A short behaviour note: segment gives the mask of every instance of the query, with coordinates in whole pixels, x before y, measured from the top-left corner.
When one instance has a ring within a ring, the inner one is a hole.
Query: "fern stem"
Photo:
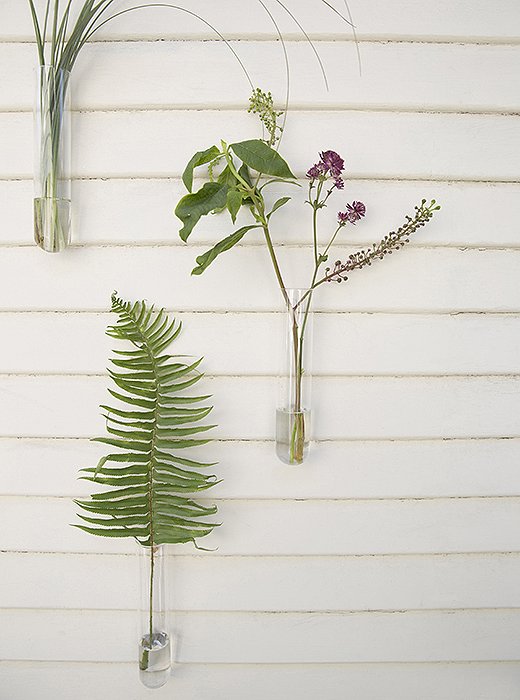
[[[151,651],[153,647],[153,597],[154,575],[154,551],[155,547],[152,545],[150,548],[150,576],[149,611],[149,646]]]
[[[157,386],[158,388],[159,379],[153,353],[147,341],[145,334],[143,332],[143,346],[149,358],[152,368],[154,376],[155,388],[154,429],[153,427],[150,458],[149,483],[149,491],[150,533],[150,590],[149,603],[150,607],[149,612],[149,640],[150,652],[153,647],[153,594],[154,580],[155,548],[154,518],[153,505],[154,468],[155,460],[156,442],[158,415],[158,404],[159,400]],[[141,332],[140,326],[136,323],[137,326]]]
[[[153,592],[154,584],[155,554],[156,550],[154,526],[153,494],[154,488],[154,469],[156,453],[156,440],[157,432],[159,400],[158,391],[159,378],[153,351],[150,345],[144,328],[142,328],[138,321],[139,317],[135,318],[133,314],[124,309],[122,313],[131,321],[134,323],[141,335],[142,341],[142,348],[148,356],[154,376],[155,393],[154,424],[152,435],[150,458],[150,468],[148,474],[148,497],[149,519],[150,528],[149,533],[150,561],[149,622],[149,647],[151,652],[153,647],[153,611],[154,597]]]

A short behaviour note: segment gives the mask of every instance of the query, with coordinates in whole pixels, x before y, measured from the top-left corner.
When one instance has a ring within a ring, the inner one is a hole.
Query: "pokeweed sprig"
[[[430,221],[436,211],[440,209],[435,200],[431,200],[428,207],[424,198],[419,206],[415,206],[415,217],[406,216],[406,221],[400,228],[384,236],[379,243],[373,243],[370,249],[362,249],[350,255],[344,263],[340,260],[335,262],[333,270],[329,267],[325,268],[326,275],[319,283],[335,281],[340,282],[348,280],[346,273],[371,265],[373,261],[378,259],[382,260],[385,256],[404,247],[410,240],[410,236]],[[338,217],[343,223],[344,218],[351,223],[355,223],[356,216],[362,216],[358,213],[362,206],[364,216],[364,205],[358,202],[354,202],[352,206],[348,205],[350,211],[338,213]]]
[[[257,115],[264,126],[269,135],[268,144],[271,146],[275,145],[280,138],[282,132],[282,128],[278,123],[278,118],[283,115],[283,111],[277,111],[274,106],[273,98],[271,92],[263,92],[260,88],[256,88],[249,99],[250,105],[247,112]]]

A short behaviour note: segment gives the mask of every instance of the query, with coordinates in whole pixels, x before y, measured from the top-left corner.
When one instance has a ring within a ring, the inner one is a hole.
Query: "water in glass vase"
[[[139,660],[140,680],[147,688],[159,688],[166,684],[170,676],[171,656],[171,652],[169,635],[163,631],[152,635],[152,643],[150,646],[150,636],[149,634],[142,637],[139,645]]]
[[[37,68],[36,95],[34,121],[35,132],[34,217],[34,235],[37,245],[46,252],[54,253],[62,251],[69,245],[71,224],[71,121],[70,98],[70,73],[51,65]]]
[[[295,411],[283,408],[278,408],[276,415],[276,453],[279,459],[286,464],[291,465],[298,465],[303,463],[309,452],[311,428],[310,426],[311,414],[309,410]]]
[[[60,199],[45,197],[34,198],[34,232],[35,240],[38,246],[47,252],[59,252],[65,249],[69,245],[70,241],[71,209],[71,201],[66,199]]]

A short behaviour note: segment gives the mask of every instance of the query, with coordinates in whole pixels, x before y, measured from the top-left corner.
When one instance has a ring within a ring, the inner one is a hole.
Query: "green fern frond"
[[[210,396],[185,396],[183,392],[204,377],[198,370],[201,360],[188,364],[165,351],[181,332],[181,324],[169,319],[164,309],[156,310],[142,301],[132,304],[119,299],[115,293],[112,297],[112,311],[118,315],[118,321],[107,329],[107,335],[115,339],[132,343],[133,350],[116,350],[109,374],[116,388],[108,391],[120,404],[116,406],[102,405],[108,436],[93,439],[119,450],[102,457],[97,466],[83,469],[81,478],[111,489],[74,502],[86,513],[79,516],[84,524],[74,525],[87,533],[108,537],[132,537],[144,546],[191,542],[210,533],[219,524],[205,520],[216,513],[216,507],[206,507],[191,500],[190,496],[218,484],[217,477],[201,471],[215,464],[188,459],[178,453],[188,448],[204,445],[211,441],[205,434],[215,426],[201,423],[212,410],[212,406],[202,405]]]

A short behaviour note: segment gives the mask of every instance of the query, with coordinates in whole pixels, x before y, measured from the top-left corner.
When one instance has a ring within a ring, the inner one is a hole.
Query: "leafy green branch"
[[[222,141],[219,147],[213,145],[203,151],[199,151],[191,158],[182,175],[182,180],[189,193],[180,200],[175,211],[176,216],[182,221],[183,225],[179,233],[182,240],[186,242],[197,224],[203,216],[227,210],[234,223],[240,210],[243,206],[249,211],[255,221],[253,225],[242,227],[219,242],[207,252],[197,258],[197,265],[191,273],[199,276],[222,253],[231,249],[250,231],[259,228],[263,230],[279,280],[284,287],[280,269],[277,263],[269,228],[269,223],[272,215],[289,201],[291,197],[282,197],[275,202],[270,211],[266,211],[263,189],[266,185],[278,182],[297,184],[296,177],[284,159],[271,145],[260,139],[254,139],[230,144]],[[198,167],[207,166],[213,176],[215,167],[222,162],[224,166],[214,180],[206,183],[196,192],[192,192],[194,171]],[[269,180],[261,186],[257,185],[262,176],[269,176]],[[251,173],[256,173],[256,184]]]

